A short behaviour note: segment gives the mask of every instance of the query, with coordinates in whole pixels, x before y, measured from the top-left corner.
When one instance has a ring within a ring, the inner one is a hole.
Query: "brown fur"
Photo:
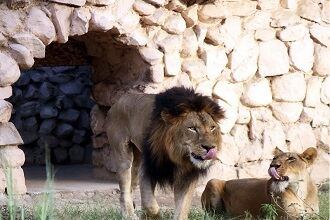
[[[319,212],[317,190],[316,186],[311,179],[308,170],[309,166],[313,163],[316,157],[317,153],[315,148],[309,148],[300,154],[290,152],[285,153],[276,148],[275,152],[275,156],[270,166],[277,167],[277,171],[280,176],[287,176],[289,181],[279,181],[272,179],[244,179],[224,181],[215,179],[209,181],[202,195],[201,199],[203,208],[209,211],[224,211],[232,216],[242,216],[246,210],[254,216],[259,216],[261,213],[261,208],[262,204],[273,204],[276,208],[280,218],[287,218],[294,219],[304,215],[309,216]]]

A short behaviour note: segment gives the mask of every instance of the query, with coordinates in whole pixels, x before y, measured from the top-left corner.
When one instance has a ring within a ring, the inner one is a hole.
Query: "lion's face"
[[[301,154],[289,152],[283,152],[277,148],[276,148],[274,153],[274,157],[270,165],[269,174],[278,186],[278,191],[282,191],[291,183],[292,183],[304,180],[308,174],[308,168],[314,161],[317,155],[317,152],[315,148],[309,148]]]
[[[173,140],[174,144],[170,150],[171,157],[176,161],[182,161],[187,162],[199,169],[206,169],[212,164],[212,160],[217,159],[217,153],[220,149],[221,137],[220,130],[218,125],[208,113],[203,111],[201,112],[190,112],[185,115],[177,124],[172,125],[173,131],[172,128]]]

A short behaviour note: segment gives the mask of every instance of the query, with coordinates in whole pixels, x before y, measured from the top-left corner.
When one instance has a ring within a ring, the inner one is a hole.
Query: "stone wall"
[[[266,176],[272,150],[277,146],[283,150],[301,151],[308,147],[318,147],[319,157],[313,169],[313,175],[319,183],[329,178],[330,108],[330,66],[328,60],[330,53],[330,1],[326,0],[227,0],[204,1],[156,0],[78,0],[53,0],[48,3],[39,1],[29,4],[24,4],[24,10],[13,10],[2,4],[0,8],[0,99],[5,99],[11,96],[11,86],[20,76],[19,68],[30,68],[33,64],[33,58],[43,58],[46,45],[53,41],[65,43],[69,36],[85,35],[79,38],[86,43],[89,55],[94,57],[93,93],[95,101],[100,105],[92,110],[92,127],[96,149],[94,155],[100,169],[106,169],[106,161],[107,147],[102,129],[102,119],[104,112],[121,94],[130,89],[151,93],[155,93],[175,85],[193,86],[197,91],[213,97],[226,110],[226,117],[220,124],[223,135],[223,149],[220,156],[221,160],[212,170],[208,178],[215,177],[223,179]],[[0,150],[20,152],[16,145],[21,143],[20,135],[9,121],[11,104],[1,100],[0,121]],[[24,161],[20,163],[6,165],[19,168]],[[2,157],[7,153],[0,153]]]

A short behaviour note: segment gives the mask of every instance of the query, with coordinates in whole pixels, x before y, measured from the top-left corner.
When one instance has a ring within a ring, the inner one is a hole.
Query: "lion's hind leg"
[[[223,200],[223,196],[225,184],[225,181],[216,179],[212,179],[210,180],[209,180],[202,194],[201,199],[202,206],[204,210],[210,213],[224,213],[225,211],[225,206]]]

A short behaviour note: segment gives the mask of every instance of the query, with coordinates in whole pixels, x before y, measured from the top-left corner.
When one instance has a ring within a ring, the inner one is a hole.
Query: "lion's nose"
[[[202,146],[201,144],[202,148],[206,149],[208,151],[216,147],[212,145],[211,146],[207,145],[203,145],[202,143]]]
[[[270,167],[275,167],[276,169],[280,167],[282,165],[276,164],[270,164]]]

